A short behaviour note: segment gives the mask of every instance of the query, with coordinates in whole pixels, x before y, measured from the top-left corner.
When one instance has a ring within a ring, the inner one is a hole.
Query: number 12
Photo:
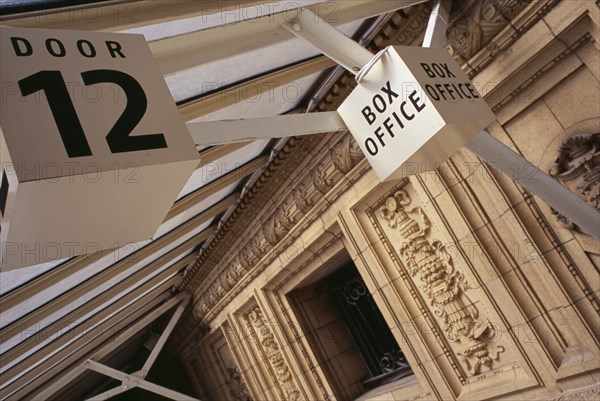
[[[143,89],[137,80],[128,74],[114,70],[100,69],[82,72],[81,75],[86,86],[102,83],[113,83],[120,86],[124,91],[127,98],[126,107],[107,135],[106,140],[112,153],[117,153],[164,148],[168,147],[163,133],[132,136],[130,134],[143,117],[147,109],[147,98]],[[48,100],[49,105],[67,154],[71,158],[93,155],[65,83],[64,79],[60,71],[50,70],[43,70],[23,79],[18,82],[22,96],[27,96],[39,91],[44,91]]]

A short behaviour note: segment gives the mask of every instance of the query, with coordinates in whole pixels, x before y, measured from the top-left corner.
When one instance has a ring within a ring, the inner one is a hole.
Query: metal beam
[[[117,1],[92,8],[88,6],[72,7],[42,12],[34,12],[0,18],[4,25],[38,28],[47,27],[63,29],[87,30],[115,32],[177,19],[211,15],[221,13],[226,17],[228,11],[235,21],[226,20],[227,24],[156,41],[150,43],[150,47],[162,70],[167,75],[182,70],[221,59],[226,59],[232,55],[251,51],[264,46],[280,43],[293,37],[281,25],[294,16],[304,12],[300,4],[294,6],[293,2],[282,6],[273,4],[253,18],[241,22],[244,12],[236,17],[230,11],[246,9],[246,14],[257,13],[253,6],[267,1],[236,2],[218,1],[213,2],[180,0],[159,1],[148,0],[132,2]],[[367,0],[346,0],[337,2],[324,1],[308,7],[313,12],[338,25],[383,14],[424,2],[428,0],[371,1]]]
[[[122,344],[127,341],[143,328],[147,326],[159,316],[163,314],[178,304],[183,298],[184,294],[179,294],[171,298],[151,312],[146,314],[138,320],[140,314],[134,314],[132,319],[127,319],[133,322],[117,333],[118,337],[120,341],[112,341],[106,342],[106,338],[99,338],[94,340],[104,343],[98,350],[86,357],[90,359],[99,360],[107,356]],[[82,363],[81,363],[32,397],[33,400],[46,401],[54,394],[86,370]],[[77,357],[81,357],[85,355],[78,354]],[[26,395],[27,393],[22,394],[22,396]]]
[[[194,253],[173,264],[145,282],[145,277],[150,275],[145,268],[120,283],[109,291],[101,294],[85,305],[66,315],[41,332],[29,337],[0,357],[0,365],[5,366],[40,343],[47,339],[53,339],[48,344],[20,361],[2,373],[4,383],[17,375],[19,371],[25,370],[52,353],[67,346],[73,339],[72,331],[77,329],[73,322],[80,322],[82,317],[94,307],[112,300],[120,292],[130,289],[130,291],[81,323],[84,324],[88,321],[100,322],[105,320],[150,290],[157,285],[173,276],[180,270],[184,268],[195,258]],[[186,248],[182,247],[180,251],[190,250],[190,243]],[[174,252],[172,258],[177,257]],[[138,283],[143,283],[138,287]]]
[[[260,77],[239,83],[234,86],[185,103],[178,107],[184,121],[188,122],[199,117],[206,115],[237,103],[242,102],[272,90],[277,87],[285,85],[300,79],[322,71],[337,64],[326,57],[318,57],[266,74],[260,76]]]
[[[148,373],[165,343],[181,316],[191,297],[192,296],[185,298],[174,313],[169,322],[145,363],[141,370],[131,375],[136,378],[142,378],[148,375]],[[107,399],[115,395],[123,392],[135,386],[126,386],[124,382],[122,385],[106,391],[86,400],[88,401]]]
[[[144,364],[140,372],[141,377],[146,376],[157,358],[159,354],[166,342],[172,331],[182,315],[185,308],[188,304],[191,298],[191,297],[188,293],[188,296],[182,300],[181,304],[177,308],[163,332],[160,337],[158,341],[153,348],[151,353]]]
[[[89,358],[91,354],[95,356],[94,350],[106,342],[117,347],[124,343],[126,335],[135,334],[126,331],[132,327],[136,332],[143,327],[132,325],[136,320],[160,306],[162,302],[168,301],[172,294],[162,287],[137,301],[131,307],[118,312],[113,321],[102,323],[96,327],[93,333],[81,336],[70,343],[69,348],[61,350],[36,366],[0,391],[0,398],[7,398],[20,399],[42,385],[47,381],[57,377],[71,365],[79,361],[83,358]],[[45,401],[50,397],[40,398]],[[125,331],[125,335],[121,337],[121,333]],[[125,330],[117,330],[123,327]]]
[[[0,329],[0,345],[13,337],[11,334],[15,327],[23,327],[28,328],[33,326],[43,320],[43,318],[61,309],[65,304],[69,304],[75,301],[94,288],[106,282],[116,275],[127,271],[140,255],[136,252],[120,260],[110,267],[66,293],[62,297],[58,297],[52,300],[20,319]],[[148,253],[159,251],[170,244],[177,239],[195,229],[201,224],[223,212],[232,205],[237,202],[238,194],[234,193],[174,230],[144,247]]]
[[[169,212],[165,220],[166,221],[172,218],[197,204],[212,195],[252,174],[267,163],[268,156],[260,156],[255,159],[230,172],[223,176],[193,192],[176,202]]]
[[[128,390],[128,389],[121,385],[122,386],[115,387],[109,390],[105,391],[87,399],[85,400],[88,401],[100,401],[107,400],[111,398]]]
[[[315,5],[306,8],[294,7],[288,7],[285,11],[261,16],[255,19],[233,23],[164,39],[150,43],[150,49],[157,60],[164,75],[168,75],[204,64],[229,58],[233,55],[242,54],[261,48],[274,45],[295,38],[282,26],[293,18],[309,12],[337,25],[364,19],[394,11],[427,1],[421,0],[374,1],[368,0],[345,0],[327,4],[326,7]]]
[[[423,43],[423,47],[431,47],[435,44],[433,47],[443,47],[447,40],[446,35],[451,4],[452,0],[436,0],[432,9],[426,30]]]
[[[371,52],[361,46],[357,46],[357,43],[348,37],[314,13],[308,10],[304,10],[294,21],[284,23],[283,26],[287,31],[300,38],[312,44],[324,54],[348,70],[356,74],[365,65],[371,60],[373,56]]]
[[[222,1],[200,2],[185,0],[178,0],[158,1],[154,0],[132,1],[125,1],[106,1],[107,5],[99,4],[63,7],[56,9],[35,11],[13,15],[0,16],[2,24],[19,27],[83,30],[109,32],[116,32],[154,24],[164,23],[175,20],[200,16],[208,17],[213,14],[230,11],[241,6],[250,7],[263,3],[268,3],[273,0],[267,0],[238,2]]]
[[[232,120],[210,121],[205,122],[187,123],[187,127],[191,134],[196,144],[209,145],[224,143],[286,137],[347,130],[347,126],[336,111],[328,112],[282,115],[267,117]]]
[[[195,401],[200,401],[195,398],[186,395],[163,387],[149,382],[142,379],[119,371],[94,361],[90,359],[84,363],[84,366],[89,369],[121,381],[123,382],[123,388],[128,389],[134,387],[139,387],[144,389],[174,400]]]

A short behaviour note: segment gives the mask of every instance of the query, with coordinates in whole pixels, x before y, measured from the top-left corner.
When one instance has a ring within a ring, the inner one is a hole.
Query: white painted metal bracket
[[[143,366],[142,369],[132,374],[124,373],[95,361],[90,359],[83,363],[83,367],[106,375],[122,382],[120,386],[113,388],[88,399],[87,401],[93,401],[106,400],[116,395],[124,392],[135,387],[139,387],[174,400],[199,401],[194,398],[144,380],[178,321],[182,315],[184,310],[191,298],[190,294],[185,294],[180,303]],[[160,311],[156,311],[156,318],[160,315]]]
[[[92,360],[89,360],[84,363],[85,368],[92,370],[122,382],[122,386],[102,394],[112,396],[119,394],[115,391],[118,389],[122,389],[121,393],[135,387],[139,387],[144,389],[174,400],[194,401],[198,401],[197,399],[186,395],[149,382],[137,376],[124,373]],[[93,399],[108,399],[99,394],[98,398],[94,397]]]
[[[267,117],[232,120],[226,120],[188,123],[187,127],[196,145],[212,145],[263,139],[269,139],[281,137],[286,137],[347,130],[346,125],[337,112],[328,112],[282,115]]]

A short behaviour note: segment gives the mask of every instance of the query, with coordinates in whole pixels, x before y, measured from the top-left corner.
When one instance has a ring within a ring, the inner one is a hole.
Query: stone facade
[[[389,183],[380,184],[348,132],[290,139],[235,212],[222,233],[202,255],[182,286],[194,291],[194,311],[178,334],[179,352],[200,394],[209,400],[331,400],[335,399],[388,400],[560,400],[599,399],[600,377],[600,243],[466,150],[461,150],[437,170]],[[497,121],[488,127],[490,133],[559,180],[597,209],[600,186],[600,8],[592,0],[472,0],[458,3],[452,10],[447,46],[496,113]],[[353,261],[415,374],[373,389],[365,388],[361,358],[339,318],[330,311],[317,283],[344,262]],[[430,11],[425,4],[393,15],[372,44],[374,49],[392,43],[418,45]],[[317,110],[334,110],[353,87],[353,77],[344,74],[321,99]]]

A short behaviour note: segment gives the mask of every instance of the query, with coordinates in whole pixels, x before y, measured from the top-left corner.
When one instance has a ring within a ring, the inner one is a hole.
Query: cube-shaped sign
[[[337,110],[345,122],[380,179],[384,181],[396,179],[412,174],[435,169],[496,118],[494,114],[455,61],[445,49],[399,46],[391,46],[364,76],[359,84]]]
[[[123,34],[0,27],[0,74],[2,101],[0,105],[0,157],[1,269],[6,270],[116,247],[151,238],[154,234],[198,163],[198,153],[155,61],[143,36]]]

